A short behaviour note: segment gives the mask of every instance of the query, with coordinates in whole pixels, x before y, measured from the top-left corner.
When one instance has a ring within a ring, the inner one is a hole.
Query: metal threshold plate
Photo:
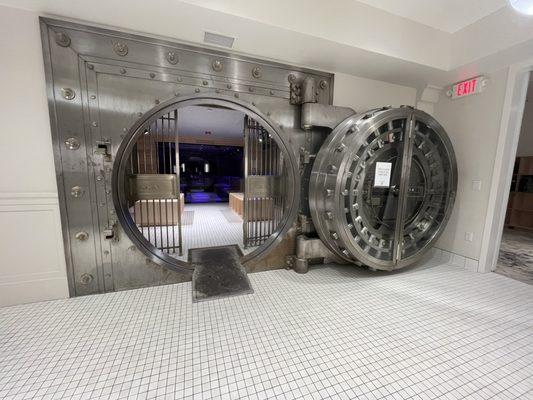
[[[189,262],[195,265],[192,280],[192,292],[193,302],[196,302],[221,298],[231,296],[254,293],[245,269],[240,262],[242,255],[240,248],[236,245],[230,246],[226,246],[192,249],[189,250]]]

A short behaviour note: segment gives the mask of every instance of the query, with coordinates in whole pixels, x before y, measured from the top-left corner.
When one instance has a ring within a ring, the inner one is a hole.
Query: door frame
[[[277,129],[275,124],[253,104],[220,94],[200,94],[178,97],[167,101],[153,108],[140,117],[131,128],[123,140],[116,154],[113,166],[112,187],[113,202],[115,207],[117,217],[125,233],[141,252],[154,262],[162,266],[181,273],[189,273],[194,270],[194,266],[187,262],[179,260],[163,252],[150,243],[138,229],[128,210],[125,192],[125,171],[128,158],[138,138],[146,127],[154,120],[174,109],[178,110],[185,107],[200,105],[218,105],[242,112],[256,120],[270,134],[274,137],[281,151],[287,159],[288,183],[292,190],[288,192],[286,218],[282,220],[272,235],[260,246],[242,258],[242,263],[261,259],[270,253],[281,241],[292,226],[297,216],[300,200],[300,183],[298,162],[287,137]]]
[[[495,269],[500,247],[505,220],[506,207],[509,197],[509,188],[511,184],[512,176],[521,128],[526,96],[529,83],[530,73],[533,69],[533,57],[528,60],[511,66],[508,71],[506,90],[500,126],[500,130],[490,187],[489,200],[485,220],[478,268],[478,272],[490,272]]]

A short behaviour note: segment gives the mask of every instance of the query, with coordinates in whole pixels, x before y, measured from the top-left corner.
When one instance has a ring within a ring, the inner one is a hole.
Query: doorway
[[[115,196],[120,208],[119,218],[125,231],[147,255],[161,259],[172,265],[192,269],[190,262],[190,250],[225,246],[238,246],[245,262],[265,252],[290,227],[297,204],[296,188],[297,176],[296,162],[282,138],[262,116],[232,101],[194,97],[169,102],[148,113],[132,128],[128,139],[119,150],[117,159]]]
[[[505,220],[495,271],[500,274],[533,285],[533,88],[530,77],[527,89],[518,142],[511,178],[511,182],[506,209]]]

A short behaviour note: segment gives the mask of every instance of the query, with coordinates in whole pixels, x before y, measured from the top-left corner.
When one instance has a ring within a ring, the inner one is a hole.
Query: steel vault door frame
[[[232,98],[216,94],[211,96],[199,95],[185,96],[170,100],[151,110],[134,124],[130,131],[121,144],[117,152],[113,169],[113,200],[119,220],[128,236],[137,247],[150,259],[165,267],[178,272],[193,271],[194,268],[192,264],[178,260],[162,252],[146,240],[143,235],[136,227],[128,210],[125,186],[125,172],[131,152],[138,138],[143,132],[154,120],[171,111],[175,110],[179,113],[180,109],[190,106],[207,105],[230,108],[239,111],[258,122],[263,129],[274,138],[280,149],[280,153],[286,157],[289,166],[287,180],[289,186],[297,189],[287,195],[288,204],[286,216],[286,220],[280,222],[273,233],[256,249],[242,258],[243,263],[264,257],[279,243],[295,221],[299,206],[299,178],[297,161],[288,145],[269,119],[253,106]],[[176,138],[179,142],[179,132]]]
[[[177,96],[206,95],[210,97],[228,96],[258,109],[275,125],[297,160],[301,149],[306,147],[313,132],[304,132],[300,127],[299,87],[307,76],[321,82],[317,92],[318,103],[331,104],[333,96],[333,74],[326,73],[180,43],[54,19],[40,18],[48,101],[70,294],[81,295],[189,280],[186,276],[173,273],[146,258],[125,235],[118,221],[111,197],[113,161],[120,144],[136,121],[152,108]],[[128,78],[138,90],[123,96],[124,86],[120,86],[117,94],[104,84],[118,82]]]

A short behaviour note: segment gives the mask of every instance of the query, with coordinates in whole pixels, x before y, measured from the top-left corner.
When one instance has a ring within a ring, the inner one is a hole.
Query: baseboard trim
[[[11,306],[21,304],[60,299],[64,299],[69,297],[67,281],[64,277],[58,277],[49,279],[22,281],[0,284],[0,307]]]

